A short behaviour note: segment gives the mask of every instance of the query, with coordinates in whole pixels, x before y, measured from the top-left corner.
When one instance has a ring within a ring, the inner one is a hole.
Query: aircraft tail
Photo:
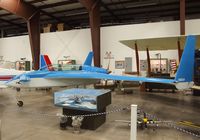
[[[53,69],[52,64],[48,56],[49,55],[40,55],[40,69],[46,69],[50,71],[54,70]]]
[[[196,37],[192,35],[191,35],[189,36],[188,36],[186,40],[184,49],[181,59],[176,75],[175,80],[177,82],[191,82],[193,81],[194,67],[195,51],[196,41]]]
[[[84,65],[86,65],[91,66],[92,62],[93,54],[93,52],[89,52],[89,53],[84,63]]]

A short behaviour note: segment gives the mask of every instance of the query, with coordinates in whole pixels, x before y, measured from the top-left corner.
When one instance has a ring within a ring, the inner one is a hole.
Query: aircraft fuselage
[[[57,87],[68,86],[85,85],[94,84],[98,82],[100,80],[94,79],[56,79],[58,80],[54,79],[53,80],[51,79],[37,78],[33,78],[29,81],[25,82],[19,82],[19,80],[18,79],[14,80],[13,80],[7,84],[8,86],[18,88],[40,88]]]

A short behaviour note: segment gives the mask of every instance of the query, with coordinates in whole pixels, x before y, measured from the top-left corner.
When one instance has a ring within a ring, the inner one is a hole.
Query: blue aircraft
[[[183,54],[180,63],[178,70],[174,79],[163,79],[159,78],[139,77],[127,76],[113,75],[108,73],[110,72],[106,69],[92,66],[91,67],[93,55],[93,51],[89,53],[83,65],[78,65],[56,66],[52,65],[47,55],[41,55],[40,62],[40,68],[39,70],[21,74],[8,81],[6,84],[8,86],[18,88],[31,88],[56,87],[76,85],[81,85],[92,84],[96,83],[100,80],[106,80],[129,81],[149,82],[169,84],[175,85],[177,89],[187,89],[192,87],[193,85],[194,58],[196,42],[196,37],[191,35],[187,37]]]

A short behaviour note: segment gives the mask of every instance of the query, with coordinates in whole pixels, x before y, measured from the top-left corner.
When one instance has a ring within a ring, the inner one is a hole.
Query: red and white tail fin
[[[40,70],[44,70],[45,69],[50,71],[54,71],[54,69],[50,60],[48,56],[49,55],[40,55]]]

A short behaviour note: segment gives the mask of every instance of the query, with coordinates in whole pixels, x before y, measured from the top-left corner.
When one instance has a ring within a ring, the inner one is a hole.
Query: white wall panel
[[[89,29],[85,29],[81,30],[75,30],[60,32],[46,33],[41,35],[41,54],[48,54],[54,63],[57,63],[58,58],[59,59],[63,59],[64,57],[62,56],[70,56],[70,59],[76,59],[77,61],[77,63],[82,63],[87,55],[89,51],[93,50],[92,49],[90,31]]]
[[[9,61],[13,61],[20,60],[20,58],[25,57],[28,59],[26,60],[32,60],[32,58],[31,53],[29,40],[28,36],[21,36],[17,37],[12,37],[0,39],[0,56],[3,56],[3,59]]]
[[[133,70],[136,71],[135,56],[135,51],[127,47],[119,42],[120,40],[137,39],[150,38],[161,37],[165,37],[179,35],[180,31],[179,25],[179,21],[172,21],[170,22],[165,22],[151,23],[139,24],[127,25],[104,27],[101,28],[101,60],[103,67],[107,67],[108,63],[108,60],[105,60],[104,57],[106,52],[111,52],[114,57],[114,60],[111,60],[110,69],[114,72],[112,73],[121,74],[123,70],[114,70],[115,60],[124,60],[125,57],[133,57]],[[72,30],[68,31],[47,33],[41,34],[41,54],[48,54],[54,63],[57,63],[57,59],[63,59],[63,56],[70,56],[71,59],[76,59],[78,63],[82,63],[85,59],[88,53],[88,52],[92,50],[91,37],[90,29],[81,29],[77,30]],[[31,60],[31,54],[28,36],[22,36],[16,37],[4,38],[0,39],[0,56],[4,56],[4,60],[14,61],[18,60],[22,57],[25,57],[29,60]],[[199,26],[200,24],[200,20],[187,20],[186,23],[186,34],[199,34],[200,30]],[[160,51],[163,58],[178,58],[177,51]],[[140,52],[140,59],[146,59],[146,52]],[[150,52],[150,57],[155,58],[157,51]]]
[[[149,38],[160,37],[164,37],[178,35],[179,33],[179,22],[177,21],[172,21],[174,22],[169,22],[149,23],[144,24],[124,25],[120,26],[104,27],[101,30],[101,45],[102,49],[101,50],[102,56],[101,58],[103,66],[106,67],[108,63],[108,60],[104,60],[103,57],[105,53],[111,51],[115,59],[115,60],[113,60],[111,60],[110,67],[113,73],[121,74],[123,70],[116,70],[114,69],[115,65],[115,61],[116,60],[124,60],[124,57],[133,57],[133,70],[136,71],[136,67],[135,54],[134,50],[131,49],[127,47],[119,42],[121,40],[136,39]],[[146,52],[141,52],[140,55],[140,59],[146,59]]]
[[[196,19],[194,20],[186,20],[185,24],[186,30],[186,34],[200,34],[200,19]]]

